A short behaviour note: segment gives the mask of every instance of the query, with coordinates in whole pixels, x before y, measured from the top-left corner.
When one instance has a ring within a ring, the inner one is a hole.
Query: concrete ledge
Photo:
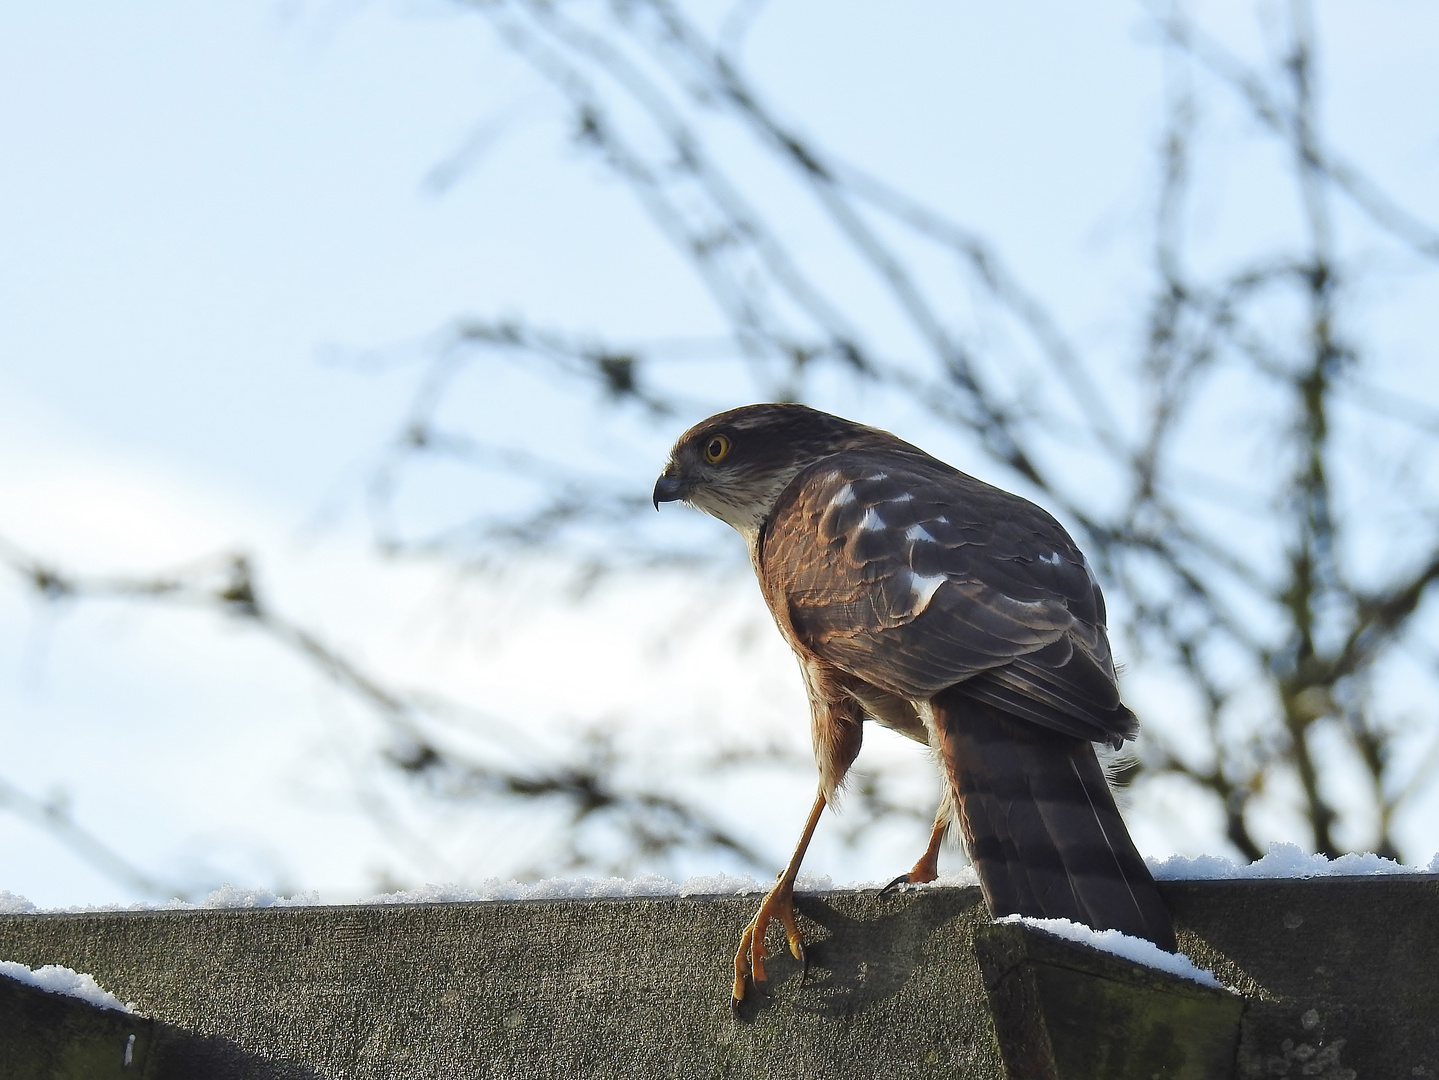
[[[973,949],[974,931],[987,921],[977,889],[929,889],[881,899],[874,892],[842,892],[800,898],[811,962],[804,986],[796,961],[776,955],[769,994],[748,1000],[739,1018],[728,1008],[729,958],[758,898],[692,898],[0,916],[0,958],[85,970],[155,1021],[145,1075],[152,1080],[188,1078],[721,1077],[1003,1077],[985,987]],[[1163,887],[1179,926],[1181,948],[1247,996],[1236,1076],[1439,1077],[1439,877],[1168,883]]]
[[[1245,1000],[1237,993],[1150,968],[1112,954],[1019,924],[980,925],[975,932],[975,950],[989,995],[997,1040],[1008,1074],[1028,1080],[1152,1080],[1233,1080]]]
[[[0,1062],[5,1080],[129,1080],[144,1076],[148,1063],[153,1021],[108,1009],[0,976]]]

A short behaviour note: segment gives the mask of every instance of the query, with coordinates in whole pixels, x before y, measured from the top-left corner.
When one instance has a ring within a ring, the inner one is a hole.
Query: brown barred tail
[[[1169,913],[1121,818],[1091,743],[1051,732],[963,694],[955,687],[933,701],[942,757],[959,806],[962,831],[991,913],[1067,919],[1099,929],[1116,929],[1174,952],[1176,943]]]

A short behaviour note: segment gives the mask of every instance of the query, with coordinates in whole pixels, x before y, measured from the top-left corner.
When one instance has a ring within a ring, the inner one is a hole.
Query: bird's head
[[[748,539],[754,538],[781,494],[798,473],[829,456],[850,449],[885,442],[898,446],[907,445],[888,433],[797,404],[757,404],[723,412],[698,423],[679,438],[653,491],[655,508],[662,502],[683,501],[731,525]]]

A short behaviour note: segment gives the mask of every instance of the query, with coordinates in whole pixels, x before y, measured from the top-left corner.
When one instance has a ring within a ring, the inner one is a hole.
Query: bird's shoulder
[[[898,697],[920,701],[961,682],[973,696],[1066,734],[1107,741],[1132,734],[1133,716],[1119,703],[1099,588],[1080,550],[1056,519],[1034,503],[970,476],[925,454],[886,450],[848,450],[818,462],[792,479],[762,530],[759,565],[766,598],[787,636],[796,647]]]
[[[821,460],[797,475],[781,494],[761,534],[762,562],[820,560],[830,572],[872,583],[903,570],[927,582],[940,575],[958,582],[978,580],[1019,601],[1063,600],[1079,618],[1103,622],[1097,590],[1085,558],[1062,525],[1039,505],[971,476],[921,451],[885,448],[846,451]]]

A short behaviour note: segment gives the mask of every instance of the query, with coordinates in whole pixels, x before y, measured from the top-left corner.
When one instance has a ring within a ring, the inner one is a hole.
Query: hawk
[[[743,999],[747,980],[764,981],[765,930],[777,918],[797,959],[804,957],[793,905],[794,882],[813,831],[861,748],[863,720],[873,720],[934,749],[948,783],[927,851],[900,881],[933,881],[944,828],[956,815],[990,913],[1060,918],[1145,938],[1172,952],[1176,945],[1170,917],[1117,809],[1093,744],[1119,747],[1137,734],[1136,716],[1121,702],[1106,629],[1103,595],[1084,557],[1062,526],[1039,506],[967,475],[885,431],[795,404],[758,404],[716,414],[681,436],[653,490],[654,504],[681,500],[733,526],[745,539],[765,602],[803,668],[820,787],[792,858],[743,934],[735,961],[734,1001]]]

